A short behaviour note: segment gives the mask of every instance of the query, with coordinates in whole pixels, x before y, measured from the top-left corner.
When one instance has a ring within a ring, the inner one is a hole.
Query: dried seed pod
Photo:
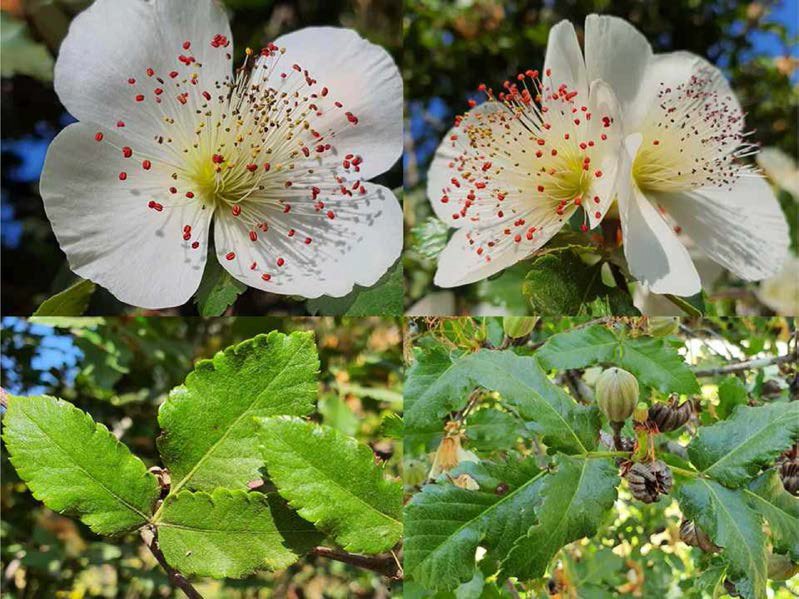
[[[463,473],[457,477],[452,481],[455,486],[463,489],[470,490],[479,490],[479,485],[469,474]]]
[[[628,471],[625,476],[628,481],[630,490],[634,497],[646,503],[650,503],[658,501],[661,495],[668,493],[672,485],[672,478],[671,471],[665,463],[659,460],[649,463],[635,463]]]
[[[682,541],[688,545],[697,547],[703,551],[713,553],[720,551],[720,548],[714,544],[707,534],[691,520],[683,520],[680,526],[680,537]]]
[[[636,378],[630,373],[625,370],[615,367],[606,370],[598,377],[595,387],[595,395],[597,404],[610,422],[624,422],[632,413],[638,400],[639,386]]]
[[[669,432],[677,429],[683,425],[691,418],[693,411],[692,403],[689,399],[676,407],[676,398],[672,397],[668,402],[655,402],[649,409],[649,420],[656,425],[660,432]]]
[[[799,458],[783,460],[779,466],[779,474],[784,488],[793,495],[799,496]]]

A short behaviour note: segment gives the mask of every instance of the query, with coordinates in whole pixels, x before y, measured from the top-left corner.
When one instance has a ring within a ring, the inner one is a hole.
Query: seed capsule
[[[655,402],[649,409],[649,420],[656,425],[660,432],[669,432],[678,429],[690,419],[693,413],[693,407],[690,401],[685,401],[676,408],[676,397],[672,397],[668,402]]]
[[[638,499],[646,503],[657,502],[662,494],[666,494],[670,491],[672,484],[672,478],[671,471],[665,463],[659,460],[657,460],[649,464],[641,463],[635,463],[630,469],[625,476],[628,482],[631,493]]]
[[[527,337],[532,331],[538,319],[537,317],[503,317],[503,329],[505,334],[512,339],[517,339]]]
[[[610,422],[624,422],[632,413],[638,400],[639,388],[636,378],[630,373],[620,368],[613,367],[606,370],[598,377],[595,388],[597,404]]]
[[[691,520],[683,520],[680,526],[680,539],[688,545],[696,547],[705,552],[712,553],[720,551],[720,548],[714,544],[707,534]]]

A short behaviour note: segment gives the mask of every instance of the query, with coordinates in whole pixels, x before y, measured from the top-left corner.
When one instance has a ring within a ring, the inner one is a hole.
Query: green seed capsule
[[[503,329],[505,334],[510,338],[515,339],[527,336],[531,333],[538,319],[537,317],[503,317]]]
[[[624,422],[632,414],[638,400],[639,388],[637,379],[630,373],[615,366],[604,371],[597,380],[595,388],[595,393],[597,404],[610,422]]]

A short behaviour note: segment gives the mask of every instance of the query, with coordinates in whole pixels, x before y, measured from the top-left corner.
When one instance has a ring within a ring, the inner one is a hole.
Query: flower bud
[[[525,337],[531,333],[538,319],[537,317],[503,317],[503,328],[504,332],[509,338],[514,339]]]
[[[648,418],[648,412],[649,412],[647,404],[643,402],[639,402],[635,408],[633,412],[633,420],[637,423],[642,424],[646,422]]]
[[[610,422],[623,422],[631,415],[638,400],[639,388],[637,380],[631,373],[617,367],[613,367],[606,370],[598,377],[595,389],[595,393],[597,404]]]

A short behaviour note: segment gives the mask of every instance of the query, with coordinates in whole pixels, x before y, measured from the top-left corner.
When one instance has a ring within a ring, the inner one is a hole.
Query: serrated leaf
[[[228,307],[234,303],[239,295],[247,289],[247,285],[232,277],[221,265],[213,252],[209,252],[202,278],[195,295],[195,301],[201,316],[214,317],[222,315]]]
[[[415,443],[443,431],[443,418],[448,412],[464,407],[472,384],[461,364],[461,357],[453,354],[445,347],[439,344],[433,344],[429,346],[418,348],[415,352],[415,360],[406,373],[403,392],[404,400],[405,443]]]
[[[371,449],[332,428],[315,425],[296,417],[280,416],[271,418],[257,418],[263,457],[270,477],[277,487],[278,491],[300,515],[328,534],[346,550],[365,553],[377,553],[390,549],[399,541],[402,535],[401,509],[402,503],[401,483],[386,480],[377,466]]]
[[[76,514],[97,534],[115,535],[134,529],[147,522],[160,491],[156,478],[146,470],[145,465],[136,457],[101,424],[95,423],[89,415],[63,400],[47,396],[33,397],[10,397],[8,404],[3,435],[12,463],[35,497],[54,511]]]
[[[750,483],[748,489],[745,490],[747,502],[754,511],[762,515],[768,523],[775,552],[789,554],[793,562],[799,562],[799,498],[792,495],[785,489],[777,472],[772,469],[764,473]]]
[[[575,315],[589,314],[588,305],[598,298],[606,301],[615,315],[639,315],[640,313],[635,307],[629,294],[617,287],[608,287],[602,281],[601,273],[602,263],[600,262],[592,266],[586,265],[571,249],[539,256],[531,262],[529,271],[522,286],[522,292],[528,299],[533,309],[533,313],[546,316]]]
[[[297,560],[297,556],[283,545],[283,539],[272,518],[267,497],[262,494],[237,490],[215,489],[213,493],[182,491],[167,498],[157,524],[160,547],[168,563],[182,573],[188,575],[240,578],[259,569],[281,570]]]
[[[741,486],[756,476],[762,467],[769,467],[780,453],[792,444],[799,436],[799,411],[792,402],[776,402],[759,407],[738,406],[729,419],[700,429],[687,448],[689,458],[695,467],[706,475],[732,488]]]
[[[396,261],[374,286],[368,287],[356,286],[348,295],[338,298],[324,296],[307,300],[307,307],[310,313],[325,316],[401,316],[403,311],[403,298],[404,290],[403,269],[401,260]]]
[[[737,405],[745,404],[748,395],[745,383],[739,378],[735,376],[728,376],[718,384],[719,405],[716,409],[716,413],[721,420],[726,419]]]
[[[435,260],[444,248],[447,242],[447,236],[449,228],[447,224],[435,217],[429,217],[412,228],[411,233],[413,241],[413,249],[423,256],[432,260]]]
[[[597,325],[565,332],[551,336],[535,354],[546,369],[560,369],[581,368],[598,363],[614,364],[633,373],[641,384],[653,387],[665,393],[673,392],[689,394],[699,392],[699,387],[696,377],[682,358],[668,343],[667,339],[647,337],[640,337],[632,339],[619,339],[610,331],[604,327]]]
[[[382,420],[379,433],[381,437],[402,440],[404,433],[404,423],[401,416],[393,412],[386,415]]]
[[[496,492],[496,487],[481,486],[480,490],[466,490],[447,483],[426,485],[407,505],[405,511],[404,567],[409,576],[431,590],[450,589],[473,578],[475,567],[475,553],[478,545],[488,547],[492,554],[498,558],[505,554],[513,545],[535,522],[534,508],[542,485],[545,472],[539,470],[531,459],[521,463],[509,463],[497,466],[490,475],[509,486],[504,494]]]
[[[515,445],[518,437],[523,433],[524,429],[520,421],[511,414],[494,409],[481,409],[470,415],[467,420],[466,434],[469,440],[470,446],[480,450],[487,451],[510,448]]]
[[[273,520],[284,540],[284,544],[297,555],[303,555],[324,541],[325,535],[315,528],[313,524],[304,519],[293,509],[289,506],[287,501],[275,491],[267,494],[268,501]]]
[[[183,488],[209,491],[219,487],[246,489],[249,481],[260,478],[259,470],[263,464],[254,416],[305,415],[312,411],[317,391],[316,377],[319,363],[312,332],[297,332],[287,335],[275,331],[265,335],[260,335],[216,354],[212,360],[200,360],[186,379],[185,384],[174,389],[159,410],[158,419],[163,432],[157,442],[164,463],[170,470],[173,493]]]
[[[707,534],[714,543],[723,549],[721,558],[730,565],[729,574],[742,596],[751,599],[760,599],[766,596],[767,558],[766,541],[759,516],[747,507],[743,492],[739,490],[731,490],[711,480],[698,477],[681,483],[676,492],[680,507],[686,519],[694,520],[699,527]]]
[[[503,575],[518,577],[525,580],[542,577],[552,559],[563,546],[584,537],[593,537],[615,502],[617,495],[616,488],[620,481],[616,467],[610,459],[592,459],[564,456],[556,457],[556,471],[545,478],[541,493],[541,501],[535,509],[538,523],[529,530],[526,537],[521,538],[512,549],[502,565]]]
[[[94,292],[96,287],[93,282],[86,280],[81,280],[71,286],[45,300],[36,310],[33,314],[33,317],[72,316],[79,316],[84,313]]]

